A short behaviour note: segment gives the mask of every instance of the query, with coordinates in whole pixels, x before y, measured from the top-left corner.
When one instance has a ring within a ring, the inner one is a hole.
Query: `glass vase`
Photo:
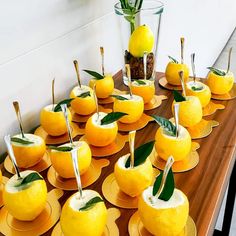
[[[161,16],[164,9],[164,6],[162,2],[154,0],[144,0],[140,9],[134,12],[127,11],[126,9],[123,9],[120,2],[115,4],[114,8],[118,19],[118,23],[122,45],[122,54],[124,58],[123,70],[123,80],[126,85],[128,84],[128,79],[126,73],[125,64],[129,64],[130,68],[131,76],[131,80],[146,79],[155,79],[155,70],[157,54],[159,40],[161,21]],[[153,38],[153,46],[143,53],[142,50],[138,49],[137,45],[140,44],[142,49],[142,45],[146,45],[149,41],[150,37],[149,38],[142,35],[142,31],[146,31],[147,27]],[[145,30],[136,30],[141,26],[145,26]],[[130,1],[130,4],[134,4],[135,1]],[[136,48],[132,50],[132,48]]]

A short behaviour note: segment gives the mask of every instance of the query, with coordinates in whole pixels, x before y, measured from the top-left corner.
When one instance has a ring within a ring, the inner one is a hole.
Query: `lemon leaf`
[[[199,91],[203,89],[203,86],[197,87],[193,86],[190,88],[194,91]]]
[[[178,102],[186,101],[186,98],[183,96],[181,96],[183,95],[178,92],[179,91],[173,90],[173,93],[174,99],[177,103]]]
[[[176,136],[176,134],[177,130],[175,125],[170,121],[169,120],[162,117],[156,116],[157,115],[152,115],[152,116],[155,120],[164,130],[168,135],[172,136]]]
[[[119,112],[110,112],[112,113],[108,113],[101,121],[101,125],[106,125],[112,123],[116,121],[125,115],[127,115],[127,113]]]
[[[166,201],[168,201],[171,197],[173,194],[175,187],[174,176],[171,168],[168,173],[165,184],[161,193],[159,197],[157,198]],[[153,195],[154,197],[157,193],[161,185],[161,183],[163,176],[163,172],[161,172],[161,174],[157,177],[153,187]]]
[[[72,150],[73,150],[73,148],[68,146],[57,147],[55,146],[49,146],[50,149],[62,152],[68,152]]]
[[[225,76],[226,74],[226,72],[216,68],[212,67],[207,67],[207,69],[208,69],[214,73],[215,74],[221,76]]]
[[[41,176],[36,172],[32,172],[34,173],[31,173],[23,178],[20,183],[21,184],[16,185],[16,187],[20,187],[21,186],[32,182],[38,180],[43,180],[42,176]]]
[[[54,111],[55,112],[63,111],[61,109],[61,105],[64,104],[68,105],[66,106],[69,107],[71,102],[73,99],[73,98],[69,99],[66,99],[60,102],[55,106]]]
[[[170,56],[167,57],[174,63],[179,64],[179,62],[174,58]]]
[[[110,97],[113,97],[119,100],[129,100],[127,98],[119,95],[110,95]]]
[[[96,203],[101,202],[103,202],[103,199],[97,196],[98,197],[95,197],[91,199],[86,203],[84,207],[82,207],[78,210],[83,211],[84,211],[89,209],[93,207]]]
[[[82,93],[78,96],[76,97],[85,98],[89,96],[91,96],[90,91]]]
[[[153,149],[155,142],[156,141],[151,141],[149,142],[144,144],[140,146],[136,149],[135,148],[134,155],[134,166],[137,166],[144,163],[149,155],[150,155]],[[126,168],[129,168],[130,166],[130,161],[131,161],[130,157],[129,157],[126,162],[125,165]]]
[[[146,85],[146,83],[144,81],[140,80],[133,80],[136,82],[140,85]]]
[[[92,76],[97,80],[100,80],[104,78],[105,77],[97,72],[89,70],[84,70],[85,72]]]
[[[11,143],[12,142],[23,144],[33,144],[34,142],[19,138],[16,137],[12,137],[11,139]]]

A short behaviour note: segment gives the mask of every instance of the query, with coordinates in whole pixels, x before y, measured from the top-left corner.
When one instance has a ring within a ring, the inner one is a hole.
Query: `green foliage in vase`
[[[135,14],[138,13],[142,6],[143,0],[120,0],[122,11],[123,9],[124,16],[126,20],[130,23],[131,31],[131,35],[135,29]]]

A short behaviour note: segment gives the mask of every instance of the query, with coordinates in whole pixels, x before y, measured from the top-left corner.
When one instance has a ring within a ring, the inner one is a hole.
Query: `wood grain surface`
[[[201,146],[198,151],[200,156],[200,161],[196,168],[187,172],[175,174],[176,187],[183,191],[188,197],[190,204],[190,215],[195,221],[199,236],[212,235],[215,225],[221,204],[235,160],[236,134],[236,99],[228,101],[215,101],[213,102],[223,104],[226,106],[225,110],[219,111],[212,115],[204,118],[208,120],[213,119],[220,123],[219,127],[214,128],[210,136],[205,138],[196,140]],[[156,95],[168,95],[168,99],[164,101],[159,108],[144,113],[149,114],[156,114],[168,118],[172,117],[171,110],[171,106],[173,99],[172,92],[159,87],[158,82],[156,80]],[[104,180],[109,174],[113,172],[114,165],[118,158],[129,152],[128,143],[124,148],[118,153],[109,157],[110,165],[104,168],[100,177],[96,183],[87,188],[96,190],[102,195],[101,187]],[[148,141],[153,140],[158,126],[155,122],[151,122],[146,127],[141,130],[137,131],[136,141],[135,145],[138,146]],[[117,221],[121,236],[128,236],[128,223],[129,219],[135,210],[120,209],[121,213],[121,217]],[[127,87],[123,85],[120,72],[114,77],[116,88],[127,91]],[[60,201],[63,206],[66,200],[73,192],[66,191]],[[107,208],[115,207],[105,200]],[[162,73],[157,73],[157,80],[163,75]],[[51,230],[43,235],[47,236],[51,235]],[[47,181],[48,190],[53,188]],[[47,170],[42,173],[46,179]],[[3,170],[5,176],[10,176],[7,172]],[[111,107],[109,104],[105,107]]]

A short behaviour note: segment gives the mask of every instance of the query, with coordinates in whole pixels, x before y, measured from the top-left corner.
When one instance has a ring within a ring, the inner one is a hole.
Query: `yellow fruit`
[[[17,180],[17,175],[13,175],[7,183],[4,188],[3,193],[3,201],[5,206],[10,214],[14,217],[19,220],[26,221],[32,221],[42,212],[46,205],[47,193],[47,189],[46,184],[44,180],[36,180],[28,184],[24,185],[20,187],[16,187],[17,184],[19,184],[19,180]],[[23,178],[34,171],[25,171],[20,173]]]
[[[145,190],[139,199],[138,208],[138,212],[142,222],[145,228],[152,234],[156,236],[176,236],[182,233],[187,221],[189,212],[189,203],[187,198],[184,193],[177,189],[175,189],[172,196],[168,201],[164,201],[152,196],[153,187],[149,187],[149,188]]]
[[[151,101],[155,94],[155,88],[154,81],[146,80],[139,80],[145,83],[143,86],[143,84],[139,84],[137,81],[133,81],[131,85],[131,89],[133,94],[137,95],[143,98],[144,103],[147,103]]]
[[[164,130],[161,126],[157,131],[155,137],[156,142],[155,143],[155,147],[157,152],[160,157],[166,161],[167,161],[170,156],[174,156],[173,157],[175,161],[180,161],[186,158],[190,152],[191,150],[191,138],[188,132],[183,126],[179,126],[179,133],[178,138],[169,135],[164,133],[166,132]]]
[[[128,195],[132,197],[139,196],[142,192],[146,188],[151,185],[153,177],[153,170],[152,165],[148,157],[145,162],[142,164],[133,168],[126,168],[125,165],[126,161],[130,154],[121,157],[116,163],[114,169],[114,174],[118,185],[121,190]]]
[[[70,94],[70,98],[74,98],[71,102],[71,106],[72,108],[75,112],[76,113],[80,115],[89,115],[93,113],[96,109],[96,106],[94,98],[93,91],[90,87],[82,85],[81,88],[78,86],[74,87]],[[88,96],[83,98],[78,96],[86,92],[90,92],[90,96]]]
[[[200,82],[196,81],[195,83],[192,81],[191,81],[186,84],[186,95],[190,96],[194,96],[198,97],[203,108],[207,106],[209,104],[211,97],[211,92],[208,86]],[[203,89],[199,90],[194,90],[193,87],[195,88],[199,88],[203,87]]]
[[[113,93],[114,89],[114,81],[111,75],[106,75],[103,79],[99,80],[93,79],[90,80],[89,84],[90,88],[93,88],[94,86],[95,83],[96,85],[96,94],[98,98],[107,98]]]
[[[185,83],[188,80],[189,76],[189,69],[187,65],[185,64],[179,64],[171,62],[169,62],[166,68],[165,74],[166,80],[167,80],[169,84],[174,85],[174,86],[181,85],[179,74],[179,71],[183,71],[183,76]]]
[[[135,95],[134,94],[132,99],[130,96],[131,95],[122,95],[122,97],[124,97],[128,99],[129,100],[121,100],[115,99],[113,108],[114,112],[123,112],[129,114],[124,116],[118,120],[123,123],[133,123],[139,120],[141,117],[143,113],[144,109],[144,103],[142,97]]]
[[[137,27],[133,32],[130,38],[129,43],[129,52],[135,57],[143,57],[144,53],[145,52],[149,53],[152,51],[154,44],[154,36],[150,28],[146,25],[142,25],[142,26]]]
[[[2,178],[2,173],[0,169],[0,186],[1,188]]]
[[[17,164],[20,168],[27,168],[31,167],[35,165],[42,160],[43,157],[46,151],[46,146],[44,140],[40,137],[36,135],[30,134],[25,134],[26,138],[22,138],[22,137],[21,133],[17,135],[13,136],[13,138],[18,138],[33,142],[35,143],[31,144],[23,144],[16,142],[11,142],[12,144],[13,149]]]
[[[66,152],[54,150],[51,150],[50,156],[51,158],[52,165],[56,171],[61,177],[66,178],[75,178],[72,159],[71,156],[71,152]],[[78,149],[78,160],[80,175],[83,175],[88,169],[91,163],[91,151],[88,144],[87,143],[83,141],[78,141],[80,142],[74,142],[75,147],[81,146]],[[66,144],[60,146],[60,147],[67,146],[71,147],[71,146],[70,142]]]
[[[187,101],[177,102],[174,101],[173,104],[175,103],[179,103],[180,104],[179,109],[179,122],[182,126],[187,127],[191,127],[195,125],[201,121],[202,117],[202,107],[199,98],[194,96],[186,96]],[[172,113],[173,111],[173,105],[172,107]]]
[[[207,84],[209,87],[212,93],[222,95],[220,94],[225,94],[229,92],[232,88],[234,83],[234,76],[232,72],[228,72],[225,76],[221,76],[217,75],[211,71],[208,75],[207,78]]]
[[[66,121],[65,120],[64,115],[62,111],[56,112],[55,113],[52,109],[53,105],[48,105],[41,110],[40,117],[40,122],[43,128],[49,135],[54,136],[59,136],[64,134],[67,133]],[[68,116],[70,123],[72,119],[71,114],[69,110],[67,110],[68,112]],[[56,105],[55,103],[54,108]]]
[[[96,113],[88,119],[88,120],[85,127],[85,137],[89,144],[100,147],[106,146],[110,144],[115,141],[118,131],[118,127],[116,122],[114,122],[110,124],[105,125],[101,125],[101,121],[107,114],[103,112],[99,112],[99,118],[97,117],[97,113]]]
[[[67,200],[62,209],[60,221],[61,226],[64,236],[101,236],[105,228],[107,220],[107,210],[104,202],[99,202],[95,204],[90,208],[86,210],[81,211],[80,208],[85,206],[88,201],[95,197],[101,197],[98,193],[92,190],[83,190],[83,197],[81,201],[79,198],[79,193],[74,194]]]

